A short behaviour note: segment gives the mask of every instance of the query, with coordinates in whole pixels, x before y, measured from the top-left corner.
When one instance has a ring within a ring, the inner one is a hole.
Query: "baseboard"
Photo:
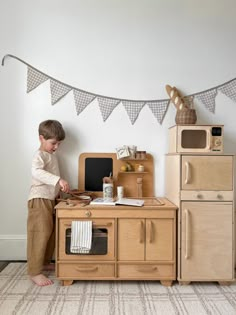
[[[27,235],[0,235],[0,260],[8,260],[6,261],[13,260],[26,260]]]

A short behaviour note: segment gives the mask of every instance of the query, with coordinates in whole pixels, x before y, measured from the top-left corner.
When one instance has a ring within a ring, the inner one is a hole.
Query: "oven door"
[[[114,219],[92,219],[92,244],[90,252],[87,254],[73,253],[70,251],[71,239],[71,227],[72,219],[59,219],[59,224],[57,240],[58,242],[57,246],[58,250],[58,259],[60,260],[67,259],[74,260],[78,260],[78,255],[80,260],[114,260]]]

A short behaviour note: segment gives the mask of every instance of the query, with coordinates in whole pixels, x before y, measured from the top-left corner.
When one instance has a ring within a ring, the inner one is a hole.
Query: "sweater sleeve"
[[[43,159],[43,157],[39,155],[36,155],[33,160],[32,165],[32,177],[44,184],[46,184],[56,186],[60,178],[60,176],[52,174],[52,173],[46,170],[45,171],[46,163],[45,159]]]

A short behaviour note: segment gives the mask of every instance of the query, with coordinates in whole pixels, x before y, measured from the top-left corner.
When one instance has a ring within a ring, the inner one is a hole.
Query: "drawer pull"
[[[142,272],[151,272],[156,271],[159,269],[155,266],[150,266],[152,267],[146,266],[148,267],[137,268],[137,271]]]
[[[88,266],[82,267],[83,266],[79,267],[76,267],[75,269],[80,272],[93,272],[98,270],[98,267],[97,266],[87,267]]]
[[[220,194],[217,194],[217,199],[218,199],[222,200],[223,198],[224,197]]]

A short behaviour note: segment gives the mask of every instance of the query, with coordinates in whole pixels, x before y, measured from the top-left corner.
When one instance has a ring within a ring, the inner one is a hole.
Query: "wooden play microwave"
[[[169,153],[207,153],[218,154],[216,153],[223,154],[223,133],[224,125],[175,125],[169,129]]]

